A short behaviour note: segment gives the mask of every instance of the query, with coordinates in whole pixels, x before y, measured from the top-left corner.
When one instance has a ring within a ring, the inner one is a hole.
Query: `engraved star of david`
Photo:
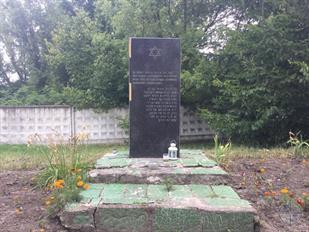
[[[161,53],[162,49],[158,49],[155,45],[154,47],[149,49],[150,51],[149,56],[156,58],[156,57],[161,56]]]

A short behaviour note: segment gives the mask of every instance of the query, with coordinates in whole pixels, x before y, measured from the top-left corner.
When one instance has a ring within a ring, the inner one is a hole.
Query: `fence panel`
[[[81,110],[76,111],[75,109],[69,106],[33,106],[15,107],[5,106],[0,108],[0,144],[24,144],[28,142],[29,137],[37,133],[45,144],[50,140],[66,140],[72,136],[81,133],[86,133],[89,137],[88,143],[120,143],[129,138],[125,131],[119,125],[120,119],[128,118],[128,109],[122,108],[113,109],[106,112],[97,112],[91,109]],[[181,129],[181,140],[192,140],[207,139],[212,137],[213,133],[209,128],[206,122],[197,117],[194,113],[181,107],[180,123]]]
[[[87,133],[89,137],[89,143],[116,143],[123,142],[127,137],[123,129],[119,128],[119,120],[127,117],[128,113],[128,109],[113,109],[107,112],[96,112],[90,109],[85,110],[77,111],[75,113],[75,128],[76,133]]]
[[[71,115],[72,108],[63,106],[59,107],[55,106],[30,106],[28,107],[0,107],[0,143],[15,144],[22,144],[27,143],[29,137],[35,134],[39,135],[44,142],[51,138],[60,138],[54,135],[58,133],[65,137],[69,137],[72,134]]]

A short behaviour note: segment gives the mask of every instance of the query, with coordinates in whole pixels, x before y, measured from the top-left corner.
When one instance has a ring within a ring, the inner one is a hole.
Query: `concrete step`
[[[141,184],[91,184],[90,189],[81,193],[82,198],[81,202],[68,205],[60,216],[61,221],[64,226],[72,230],[87,231],[122,232],[187,232],[224,232],[228,231],[247,232],[253,232],[255,223],[255,211],[247,201],[240,199],[236,192],[230,187],[221,185],[217,186],[205,185],[165,185],[159,184],[155,185]]]
[[[88,172],[92,183],[127,183],[144,184],[163,183],[167,181],[170,181],[175,184],[189,184],[193,183],[198,184],[208,184],[212,185],[221,184],[226,184],[228,181],[228,176],[226,172],[219,167],[216,163],[205,156],[202,151],[196,150],[181,150],[181,158],[176,160],[163,161],[163,159],[157,158],[128,158],[128,152],[125,151],[114,154],[107,154],[97,161],[95,170]]]

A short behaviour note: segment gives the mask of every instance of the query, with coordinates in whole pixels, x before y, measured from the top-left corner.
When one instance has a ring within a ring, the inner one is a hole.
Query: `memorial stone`
[[[180,40],[172,38],[130,38],[129,43],[129,67],[130,71],[129,84],[130,118],[130,157],[134,158],[141,157],[162,157],[167,152],[171,142],[176,142],[176,145],[179,149],[179,135],[180,121],[179,117],[180,103]]]

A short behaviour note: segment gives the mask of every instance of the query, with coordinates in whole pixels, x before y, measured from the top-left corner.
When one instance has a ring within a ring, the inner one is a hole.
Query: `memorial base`
[[[165,160],[162,158],[129,158],[128,153],[126,151],[115,154],[108,154],[97,161],[96,168],[88,173],[93,183],[122,183],[145,184],[155,184],[164,183],[168,180],[174,184],[188,184],[192,183],[199,184],[226,184],[228,179],[227,173],[223,170],[213,161],[209,159],[200,150],[181,150],[181,158],[174,160]]]
[[[69,229],[78,231],[137,232],[168,232],[172,231],[187,232],[220,232],[226,231],[253,232],[254,230],[256,212],[247,201],[241,199],[233,189],[223,184],[227,183],[228,174],[217,166],[215,162],[206,158],[201,151],[182,150],[181,158],[175,161],[165,161],[158,159],[143,158],[139,159],[129,159],[127,151],[116,154],[109,154],[98,160],[95,169],[89,172],[92,182],[89,190],[81,192],[82,201],[78,203],[67,205],[65,209],[60,216],[62,224]]]

